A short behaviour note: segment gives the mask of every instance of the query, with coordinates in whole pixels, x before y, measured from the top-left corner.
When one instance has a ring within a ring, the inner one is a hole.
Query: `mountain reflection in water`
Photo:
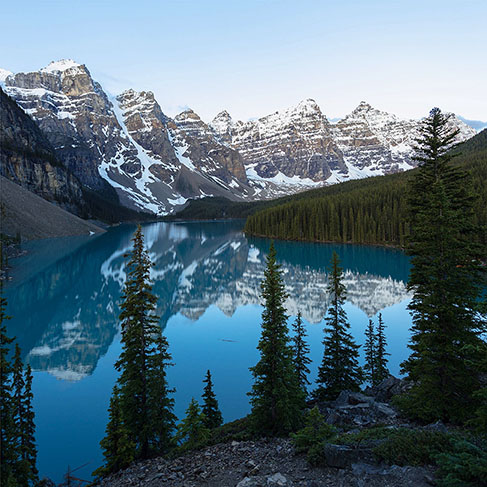
[[[85,478],[102,461],[98,445],[106,425],[108,401],[116,376],[113,365],[120,351],[119,306],[121,292],[126,275],[126,254],[131,248],[134,225],[122,225],[98,236],[39,241],[28,244],[29,254],[19,259],[6,289],[8,312],[13,318],[7,322],[8,334],[17,337],[26,362],[33,367],[39,465],[41,473],[59,481],[68,464],[80,465],[89,460],[94,464],[84,470]],[[161,325],[168,338],[175,365],[168,372],[169,381],[176,389],[176,414],[181,417],[191,397],[200,398],[204,371],[211,369],[220,406],[227,421],[248,413],[247,393],[251,385],[250,368],[258,358],[256,347],[260,332],[260,292],[270,240],[244,237],[241,221],[229,222],[156,223],[144,225],[145,243],[154,266],[151,271]],[[305,321],[311,347],[311,381],[316,377],[316,370],[322,355],[323,319],[329,304],[327,267],[334,249],[340,255],[348,294],[346,308],[357,342],[361,344],[368,319],[382,310],[387,327],[391,371],[397,375],[400,362],[406,358],[410,319],[406,307],[410,298],[405,285],[409,270],[409,259],[400,251],[376,247],[275,241],[277,253],[289,297],[286,305],[292,320],[300,309]]]

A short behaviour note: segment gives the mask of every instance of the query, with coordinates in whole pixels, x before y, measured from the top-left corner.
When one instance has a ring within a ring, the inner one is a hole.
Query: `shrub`
[[[336,429],[327,424],[324,418],[316,406],[307,413],[305,420],[305,427],[300,430],[296,433],[291,435],[296,451],[306,453],[308,461],[313,465],[319,464],[321,460],[321,454],[323,446],[327,441],[336,436]]]
[[[438,473],[439,479],[437,484],[441,487],[483,487],[487,486],[487,450],[484,444],[484,448],[464,439],[453,439],[451,445],[453,451],[437,454],[436,459],[439,468]]]

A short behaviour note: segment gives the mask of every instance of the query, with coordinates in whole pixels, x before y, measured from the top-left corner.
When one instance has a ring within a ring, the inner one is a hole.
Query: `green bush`
[[[296,433],[291,435],[296,451],[307,454],[307,458],[310,464],[317,465],[320,463],[322,455],[321,454],[324,444],[332,438],[336,436],[336,429],[327,424],[324,418],[316,406],[307,413],[305,420],[305,427]]]
[[[232,441],[245,441],[253,439],[253,437],[250,431],[248,417],[245,417],[225,424],[211,431],[209,443],[212,444],[224,443]]]
[[[414,466],[435,464],[435,457],[440,453],[451,451],[451,434],[425,430],[418,430],[401,428],[392,431],[388,439],[376,447],[374,451],[378,458],[390,464],[402,465],[410,465]]]
[[[483,487],[487,486],[487,450],[484,443],[484,448],[464,439],[454,439],[451,441],[452,451],[439,454],[436,457],[436,461],[439,467],[438,472],[438,485],[441,487]]]

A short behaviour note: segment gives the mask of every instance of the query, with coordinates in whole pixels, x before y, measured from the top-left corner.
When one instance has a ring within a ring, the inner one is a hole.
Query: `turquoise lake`
[[[120,352],[119,301],[125,276],[125,253],[130,250],[134,226],[123,224],[97,236],[45,240],[27,243],[28,254],[14,261],[12,280],[6,285],[7,313],[13,317],[7,324],[9,335],[17,337],[25,360],[34,370],[34,402],[37,429],[38,463],[40,474],[59,482],[67,469],[88,464],[76,472],[79,477],[89,480],[91,472],[103,462],[99,442],[104,435],[109,397],[117,375],[113,365]],[[249,368],[259,359],[256,347],[260,334],[260,287],[270,240],[244,237],[241,221],[225,222],[154,223],[143,226],[146,246],[155,265],[152,272],[161,326],[168,339],[174,363],[168,373],[170,385],[175,388],[175,413],[181,418],[192,397],[201,398],[205,370],[211,370],[219,403],[226,422],[241,417],[249,412],[247,393],[252,383]],[[356,341],[362,345],[368,319],[376,320],[380,311],[385,321],[391,373],[399,375],[399,365],[408,355],[407,345],[411,321],[407,308],[410,298],[406,286],[410,266],[408,258],[398,250],[377,247],[276,241],[275,245],[289,297],[286,304],[291,323],[299,310],[303,315],[311,348],[311,380],[315,379],[321,357],[324,320],[329,301],[327,294],[327,270],[333,249],[339,254],[345,274],[344,282],[348,292],[346,309]]]

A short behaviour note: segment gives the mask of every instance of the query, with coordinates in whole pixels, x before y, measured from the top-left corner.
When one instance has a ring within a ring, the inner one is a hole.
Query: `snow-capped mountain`
[[[420,120],[402,120],[393,115],[375,109],[363,102],[350,114],[336,123],[330,123],[314,100],[308,99],[291,108],[248,122],[234,121],[226,110],[220,113],[207,125],[193,110],[187,110],[173,118],[166,116],[151,92],[128,90],[117,96],[109,96],[92,77],[86,66],[70,60],[61,60],[34,72],[16,74],[0,69],[0,82],[6,92],[35,120],[54,148],[57,157],[84,185],[93,190],[103,192],[108,184],[115,189],[122,205],[159,214],[171,213],[189,199],[207,196],[223,196],[236,200],[262,199],[291,193],[312,187],[353,179],[405,170],[412,167],[412,146]],[[476,131],[455,117],[451,122],[461,130],[458,142],[474,135]]]

